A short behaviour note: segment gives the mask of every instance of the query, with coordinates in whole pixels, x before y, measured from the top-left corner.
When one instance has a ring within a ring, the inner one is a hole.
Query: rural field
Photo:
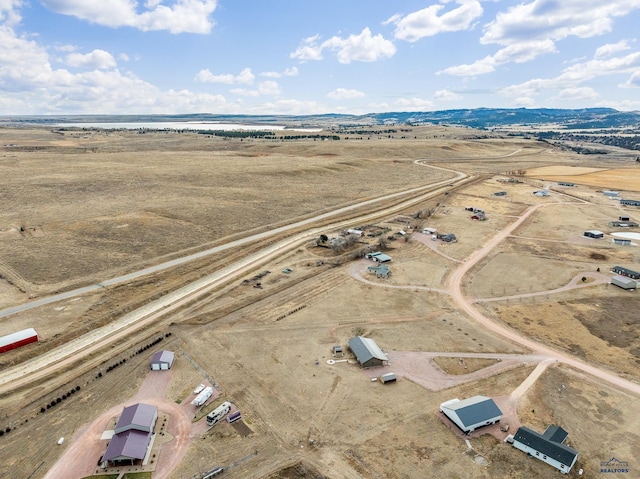
[[[464,128],[427,126],[341,134],[339,140],[314,138],[283,139],[225,138],[193,133],[0,128],[0,199],[0,311],[23,305],[26,309],[0,317],[0,336],[31,327],[37,329],[40,342],[0,354],[0,477],[81,479],[86,477],[199,478],[218,465],[225,468],[222,478],[546,478],[561,473],[503,441],[521,425],[542,433],[548,425],[561,425],[579,456],[568,477],[598,477],[602,463],[615,458],[628,464],[630,478],[640,475],[640,374],[639,293],[609,285],[614,265],[640,270],[638,245],[613,245],[610,222],[623,215],[640,223],[640,210],[606,198],[601,190],[617,190],[623,198],[640,199],[640,174],[632,155],[579,155],[544,142]],[[108,442],[99,438],[126,406],[139,401],[157,405],[162,421],[149,464],[102,469],[98,466]],[[69,354],[60,364],[33,366],[39,360],[169,297],[182,287],[228,270],[224,279],[173,306],[158,306],[152,320]],[[486,395],[502,406],[509,432],[492,425],[466,436],[439,412],[441,402]],[[363,369],[347,346],[354,335],[373,339],[390,359],[384,367]],[[242,412],[242,422],[207,428],[204,416],[225,400]],[[113,284],[106,280],[218,247],[212,254]],[[379,250],[391,256],[389,278],[376,278],[364,253]],[[177,360],[170,371],[148,371],[152,354],[162,349],[174,351]],[[217,394],[200,410],[189,404],[199,383],[214,386]],[[348,226],[365,232],[349,244],[333,243]],[[22,368],[38,380],[11,383],[3,377]],[[422,228],[455,234],[458,241],[447,244]],[[27,309],[33,301],[66,293],[70,296]],[[383,385],[378,377],[394,371],[398,382]],[[586,230],[602,230],[605,239],[585,238]],[[484,211],[486,219],[472,221],[470,207]],[[343,346],[344,358],[331,353],[335,345]],[[269,250],[258,262],[245,258]],[[89,291],[74,293],[75,288],[98,285]],[[559,187],[558,181],[575,183],[575,187]]]

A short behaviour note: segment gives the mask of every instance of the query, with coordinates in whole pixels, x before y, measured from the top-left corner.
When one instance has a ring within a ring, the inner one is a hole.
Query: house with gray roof
[[[465,433],[472,432],[480,427],[494,424],[500,421],[502,412],[491,398],[479,395],[464,400],[454,399],[445,402],[440,405],[440,411]]]
[[[513,440],[513,446],[522,451],[554,467],[564,474],[568,474],[576,461],[579,454],[577,451],[564,444],[568,434],[565,430],[558,426],[553,425],[548,427],[542,435],[526,427],[520,427],[516,433]]]
[[[381,350],[374,340],[360,336],[357,336],[349,340],[349,347],[356,356],[362,368],[366,368],[379,366],[383,366],[388,360],[387,356]]]

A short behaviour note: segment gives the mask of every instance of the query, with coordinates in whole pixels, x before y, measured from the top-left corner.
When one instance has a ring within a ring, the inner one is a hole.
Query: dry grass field
[[[54,132],[44,129],[0,129],[0,197],[6,206],[0,214],[0,307],[6,307],[74,285],[88,284],[189,252],[347,204],[454,176],[446,172],[414,164],[414,159],[476,175],[477,179],[377,224],[390,230],[381,237],[364,237],[355,249],[384,240],[393,275],[386,281],[367,273],[365,261],[353,262],[348,251],[338,257],[310,241],[196,301],[90,359],[100,365],[80,375],[72,367],[61,373],[63,387],[48,381],[0,397],[0,439],[0,477],[42,478],[94,418],[136,396],[148,372],[148,361],[155,349],[175,350],[177,358],[164,398],[177,404],[190,398],[194,387],[211,377],[223,392],[218,401],[229,400],[240,409],[250,433],[244,436],[226,422],[192,438],[179,467],[152,477],[189,479],[217,465],[225,465],[225,477],[298,478],[545,478],[559,473],[488,434],[470,439],[473,450],[437,416],[442,401],[479,395],[502,397],[511,394],[535,368],[525,363],[491,376],[435,392],[404,377],[389,385],[371,381],[345,346],[353,335],[371,336],[386,352],[528,353],[523,347],[496,336],[465,315],[445,289],[454,269],[532,206],[543,205],[463,278],[464,295],[480,300],[474,305],[487,316],[545,344],[639,382],[640,344],[636,315],[638,295],[595,280],[617,263],[638,270],[637,247],[617,247],[608,240],[587,240],[582,232],[595,228],[609,234],[608,222],[625,213],[640,223],[640,212],[602,198],[599,188],[640,192],[640,183],[615,183],[616,165],[606,158],[582,157],[530,140],[498,137],[462,128],[420,127],[401,138],[377,137],[331,141],[224,140],[195,134]],[[639,473],[638,399],[558,364],[547,369],[517,405],[520,423],[541,432],[549,423],[562,425],[581,457],[569,477],[598,475],[600,462],[614,457],[629,463],[633,475]],[[34,326],[44,343],[1,355],[2,368],[21,361],[41,348],[58,345],[225,264],[243,253],[236,250],[200,262],[0,319],[0,334]],[[477,372],[496,363],[495,359],[440,357],[433,361],[450,377]],[[397,218],[458,235],[458,243],[444,245],[416,232],[407,241],[396,233],[407,226]],[[555,177],[578,183],[569,196],[558,190],[543,198],[532,195],[539,187],[554,187]],[[345,347],[347,361],[328,365],[333,344]],[[81,390],[42,413],[40,409],[76,385]],[[503,183],[506,171],[528,170],[521,183]],[[583,287],[556,291],[587,273],[595,278]],[[468,205],[486,210],[487,221],[471,221]],[[160,336],[160,344],[139,354],[135,352]],[[431,210],[431,217],[414,218],[419,210]],[[254,276],[268,270],[257,289]],[[393,361],[379,372],[394,370]]]

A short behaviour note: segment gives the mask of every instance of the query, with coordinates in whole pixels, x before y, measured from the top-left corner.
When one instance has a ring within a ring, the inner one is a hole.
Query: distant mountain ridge
[[[0,116],[0,123],[47,124],[57,123],[126,122],[164,122],[179,121],[218,122],[252,124],[293,124],[309,126],[350,125],[375,125],[408,124],[412,125],[433,124],[459,125],[482,129],[495,128],[510,125],[534,125],[557,124],[569,129],[640,128],[640,112],[623,112],[609,108],[563,109],[550,109],[544,108],[534,109],[522,108],[514,109],[492,108],[479,108],[477,109],[460,109],[423,112],[400,112],[372,113],[364,115],[332,114],[310,115],[239,115],[205,114],[153,115],[66,115],[44,116]]]

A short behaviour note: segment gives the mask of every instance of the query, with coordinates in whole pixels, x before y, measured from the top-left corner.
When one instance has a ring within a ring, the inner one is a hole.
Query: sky
[[[197,113],[258,115],[269,114],[296,115],[334,113],[357,114],[408,111],[431,111],[464,108],[574,108],[609,107],[624,111],[640,111],[640,0],[321,0],[0,0],[0,115],[109,114],[178,114]]]

